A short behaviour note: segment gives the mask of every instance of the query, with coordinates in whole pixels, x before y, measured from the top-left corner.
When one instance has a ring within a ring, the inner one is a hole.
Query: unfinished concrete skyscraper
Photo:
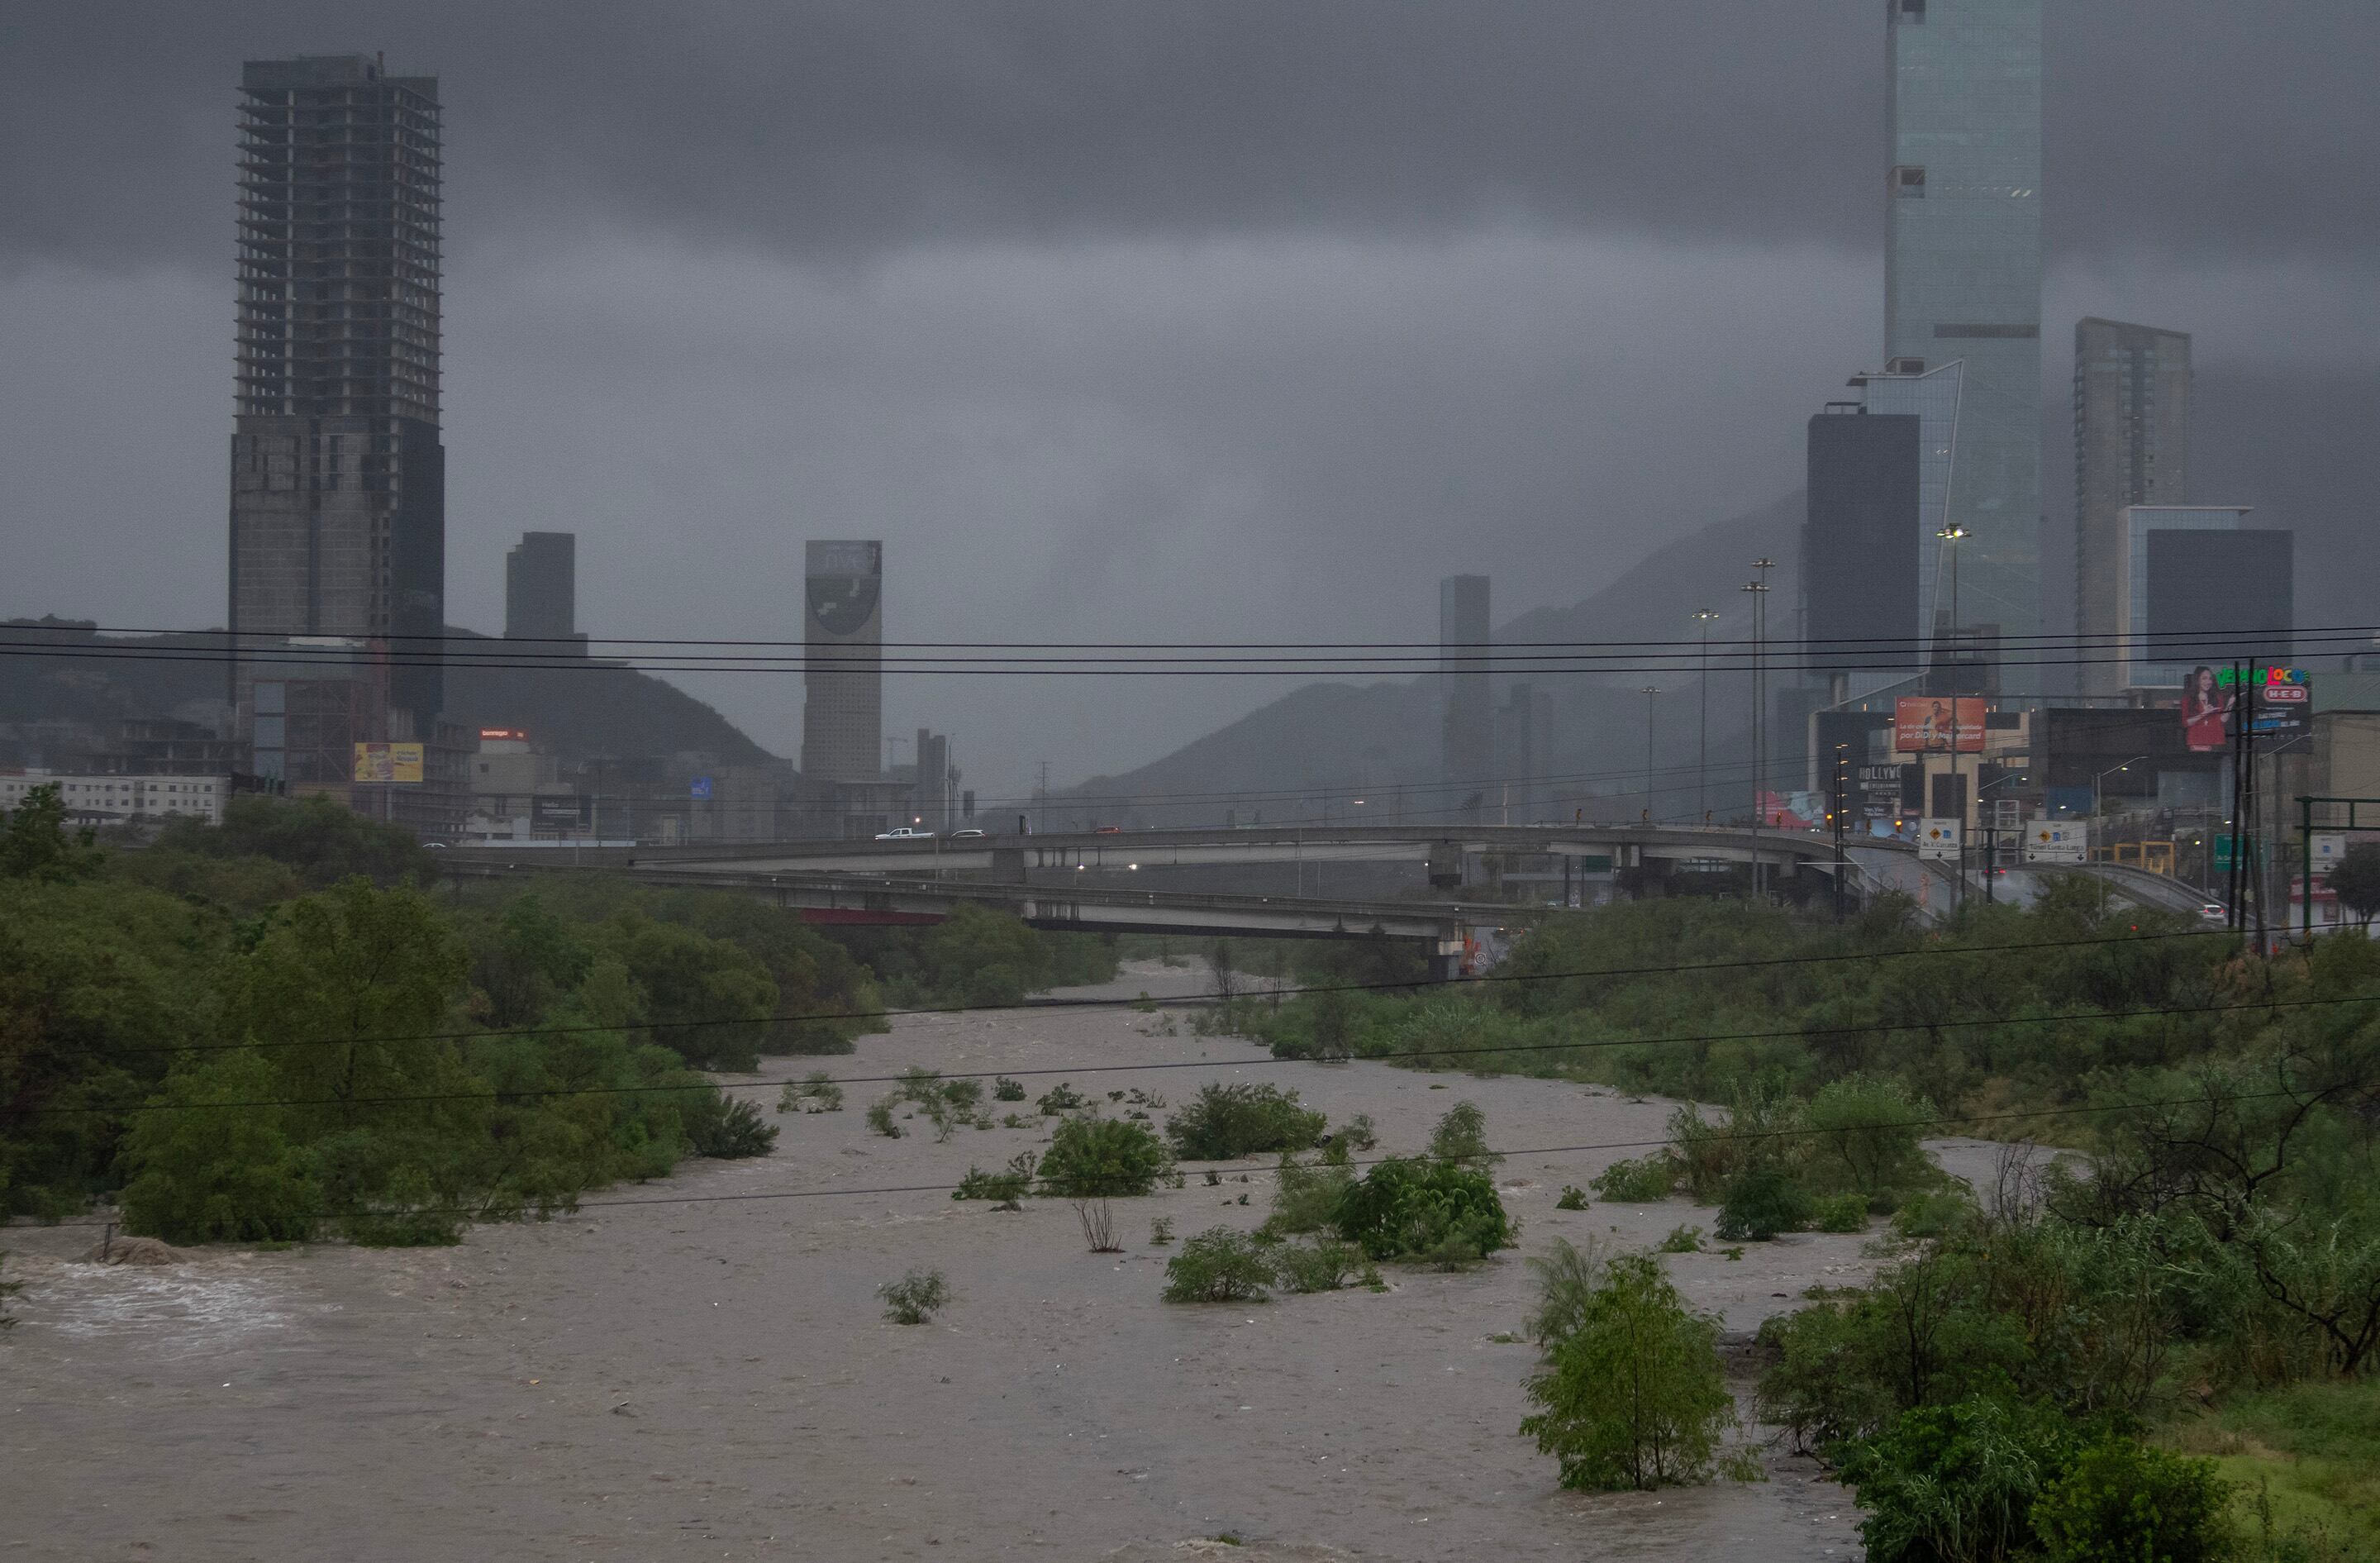
[[[1448,786],[1443,806],[1457,812],[1448,817],[1465,817],[1472,788],[1483,786],[1495,770],[1495,723],[1490,678],[1490,581],[1487,576],[1455,575],[1440,581],[1440,647],[1439,668],[1441,730],[1440,777]]]
[[[882,645],[882,543],[875,541],[811,541],[806,543],[805,702],[801,769],[806,779],[817,782],[876,781],[881,775]]]
[[[443,452],[440,433],[441,121],[435,78],[387,75],[376,56],[349,55],[247,62],[241,79],[237,269],[237,405],[231,451],[229,621],[236,647],[249,654],[300,636],[349,641],[326,668],[285,673],[296,678],[357,685],[345,704],[352,740],[429,738],[443,697],[438,640],[444,624]],[[345,739],[324,739],[312,757],[265,740],[284,728],[255,734],[259,763],[285,766],[291,781],[343,780]],[[235,664],[235,699],[261,678],[274,677],[257,662]],[[331,767],[338,776],[298,774]]]

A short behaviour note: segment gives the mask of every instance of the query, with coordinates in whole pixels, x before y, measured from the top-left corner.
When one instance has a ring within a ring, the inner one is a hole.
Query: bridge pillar
[[[1025,849],[1021,847],[993,847],[991,853],[991,878],[996,883],[1026,884],[1027,879]]]

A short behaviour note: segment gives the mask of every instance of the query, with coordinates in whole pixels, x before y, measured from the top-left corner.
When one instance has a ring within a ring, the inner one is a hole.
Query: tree
[[[1575,1320],[1546,1348],[1545,1370],[1529,1382],[1527,1394],[1543,1410],[1523,1421],[1520,1431],[1536,1438],[1542,1452],[1558,1458],[1563,1486],[1582,1489],[1650,1488],[1707,1480],[1722,1434],[1735,1420],[1717,1354],[1717,1321],[1692,1313],[1652,1256],[1633,1253],[1612,1260],[1583,1301],[1564,1306]]]
[[[368,818],[321,795],[290,801],[251,795],[233,798],[226,803],[219,827],[185,816],[169,820],[155,843],[159,849],[220,858],[263,857],[294,868],[312,886],[326,887],[359,874],[384,887],[409,880],[428,884],[437,877],[439,860],[405,827]]]
[[[1171,1164],[1163,1142],[1143,1124],[1127,1120],[1076,1117],[1061,1123],[1038,1166],[1045,1192],[1069,1199],[1148,1195]]]
[[[1488,1145],[1483,1111],[1474,1103],[1463,1101],[1456,1103],[1439,1121],[1432,1133],[1427,1153],[1434,1160],[1483,1171],[1505,1159]]]
[[[2328,885],[2343,907],[2357,917],[2362,927],[2368,931],[2375,915],[2380,913],[2380,844],[2365,842],[2351,845],[2327,875]]]
[[[6,815],[6,829],[0,829],[0,879],[27,879],[53,883],[71,883],[91,877],[103,861],[91,829],[84,828],[68,835],[60,787],[54,783],[28,789],[18,809]]]

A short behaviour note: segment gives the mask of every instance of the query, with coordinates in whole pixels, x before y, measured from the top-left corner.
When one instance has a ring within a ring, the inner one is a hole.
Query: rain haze
[[[1665,541],[1783,497],[1801,483],[1802,421],[1880,354],[1884,65],[1876,4],[366,6],[334,3],[20,7],[0,47],[0,351],[12,370],[0,392],[0,612],[171,629],[223,623],[225,446],[231,412],[233,104],[242,59],[362,51],[439,79],[443,104],[448,619],[500,631],[504,550],[525,529],[578,533],[579,627],[601,636],[799,638],[803,540],[880,536],[892,640],[1430,641],[1439,576],[1491,576],[1499,619],[1585,598]],[[2343,590],[2378,567],[2368,468],[2380,338],[2371,6],[2135,3],[2052,6],[2046,37],[2045,578],[2054,582],[2070,492],[2058,458],[2072,319],[2089,313],[2187,329],[2197,343],[2200,497],[2282,507],[2301,533],[2301,620],[2359,623]],[[884,727],[950,730],[974,786],[1014,793],[1044,758],[1059,783],[1140,764],[1282,692],[1282,679],[894,678]],[[797,755],[802,693],[792,678],[681,677],[771,751]]]

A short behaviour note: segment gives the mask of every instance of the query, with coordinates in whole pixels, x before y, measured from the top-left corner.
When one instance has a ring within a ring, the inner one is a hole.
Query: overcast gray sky
[[[1499,616],[1582,597],[1659,542],[1797,485],[1803,420],[1878,351],[1884,41],[1879,0],[1043,4],[240,3],[121,5],[82,0],[0,18],[0,615],[53,611],[161,627],[221,623],[230,373],[233,98],[242,58],[382,49],[392,69],[437,74],[445,105],[450,617],[499,629],[502,551],[525,528],[579,532],[581,627],[599,634],[797,637],[803,538],[883,537],[890,633],[903,639],[1428,639],[1439,574],[1475,568],[1495,576]],[[2045,392],[2061,403],[2071,319],[2099,313],[2194,331],[2203,380],[2277,388],[2304,406],[2371,406],[2380,349],[2378,7],[2361,1],[2049,0]],[[1008,791],[1044,756],[1060,781],[1144,762],[1273,692],[1245,682],[892,681],[886,725],[949,728],[971,784]],[[796,752],[800,692],[789,680],[688,681],[779,752]],[[2372,535],[2368,444],[2351,427],[2296,437],[2355,517],[2324,524]],[[2239,395],[2213,442],[2262,452],[2302,425]],[[2069,484],[2053,464],[2044,482],[2056,522]]]

